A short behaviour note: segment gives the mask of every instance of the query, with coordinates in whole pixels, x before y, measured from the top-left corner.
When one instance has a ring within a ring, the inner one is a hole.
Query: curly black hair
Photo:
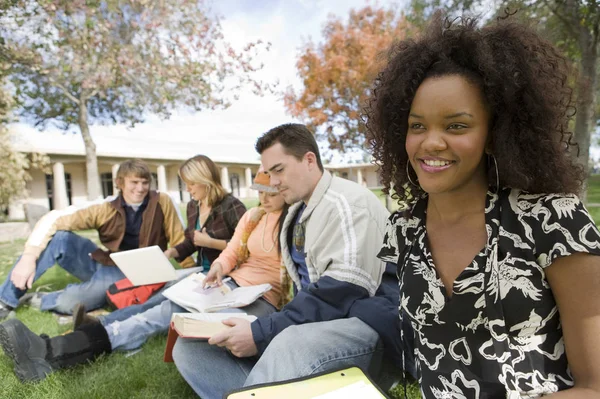
[[[578,193],[585,178],[584,169],[569,156],[572,134],[568,129],[569,118],[574,114],[571,89],[568,83],[570,70],[566,60],[555,47],[526,26],[504,19],[479,29],[477,19],[461,18],[450,21],[437,12],[422,36],[395,43],[388,52],[388,63],[375,80],[373,92],[365,111],[368,140],[376,163],[380,164],[384,190],[387,194],[394,187],[394,197],[400,202],[409,202],[424,193],[419,187],[409,187],[407,173],[408,156],[405,147],[409,111],[417,89],[426,78],[438,76],[459,75],[480,86],[491,113],[489,149],[497,161],[500,186],[520,189],[532,193]],[[487,172],[490,185],[496,186],[496,172],[493,166]]]

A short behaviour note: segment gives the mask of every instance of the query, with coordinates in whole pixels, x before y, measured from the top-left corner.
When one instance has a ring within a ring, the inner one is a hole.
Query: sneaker
[[[0,303],[0,320],[2,320],[8,318],[14,317],[14,309],[11,307],[1,302]]]
[[[27,293],[20,298],[19,303],[20,305],[27,304],[32,308],[33,308],[40,310],[41,308],[42,297],[47,294],[46,293],[40,292],[34,292],[30,293]]]

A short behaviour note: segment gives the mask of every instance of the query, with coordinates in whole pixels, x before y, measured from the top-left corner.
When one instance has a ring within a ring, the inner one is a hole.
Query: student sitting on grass
[[[246,211],[245,205],[237,198],[226,192],[221,183],[221,177],[218,166],[208,157],[204,155],[197,155],[181,163],[179,170],[179,175],[192,199],[187,203],[187,225],[183,242],[165,251],[165,255],[178,261],[197,252],[197,265],[200,270],[208,271],[210,266],[226,246],[233,235],[239,221]],[[152,308],[167,299],[159,293],[149,298],[145,303],[133,305],[99,318],[106,325],[116,321],[123,320]],[[74,315],[76,321],[81,318],[83,314],[81,310]],[[191,273],[199,271],[195,268],[186,272]],[[170,282],[162,291],[174,283]],[[180,274],[180,279],[186,276]]]
[[[256,148],[261,155],[262,165],[270,175],[271,183],[291,206],[280,233],[283,261],[298,294],[280,311],[259,318],[252,323],[241,319],[230,319],[232,328],[214,336],[207,342],[179,337],[172,353],[178,370],[198,395],[204,399],[220,398],[227,392],[245,385],[272,382],[309,375],[341,366],[358,365],[371,372],[378,382],[389,383],[383,365],[384,354],[393,359],[399,356],[398,290],[394,264],[387,265],[377,258],[389,213],[371,191],[353,182],[333,176],[323,168],[317,144],[312,133],[304,125],[288,124],[273,128],[258,140]]]
[[[143,312],[119,321],[110,322],[110,316],[99,320],[79,315],[79,321],[73,333],[51,338],[35,335],[19,320],[10,320],[0,324],[0,342],[6,354],[13,359],[15,374],[23,381],[40,380],[53,371],[86,362],[103,353],[109,353],[114,350],[130,350],[140,347],[150,336],[168,331],[172,313],[188,311],[163,297],[162,302]],[[241,311],[256,316],[263,316],[276,311],[289,292],[289,285],[285,283],[285,270],[281,268],[280,246],[278,238],[282,222],[286,214],[287,206],[277,190],[269,186],[269,177],[264,173],[259,173],[252,188],[259,190],[261,206],[250,210],[240,220],[233,237],[219,257],[214,261],[205,279],[205,284],[220,283],[223,277],[228,275],[232,279],[225,283],[231,288],[269,283],[273,288],[251,305],[238,309],[226,309],[225,312]],[[112,313],[117,314],[127,312],[127,308]]]
[[[246,212],[246,208],[242,202],[231,194],[227,193],[222,185],[219,168],[210,158],[204,155],[196,155],[183,163],[180,167],[179,174],[192,198],[187,207],[187,227],[185,231],[185,240],[180,244],[170,248],[165,252],[165,256],[179,260],[197,252],[197,265],[203,267],[204,271],[208,271],[212,263],[226,247],[242,215]]]
[[[106,291],[111,284],[125,277],[108,255],[113,252],[157,245],[167,251],[167,245],[174,246],[184,242],[184,232],[182,222],[175,205],[168,194],[149,190],[151,175],[148,165],[140,160],[129,160],[121,163],[115,180],[120,194],[115,198],[108,198],[101,203],[95,202],[83,208],[69,207],[65,210],[49,212],[37,223],[25,245],[24,251],[11,270],[8,277],[0,287],[0,320],[6,318],[12,309],[16,308],[20,299],[38,278],[56,263],[66,271],[80,279],[83,283],[71,284],[61,291],[41,294],[41,298],[35,298],[41,309],[69,314],[77,303],[84,303],[88,309],[95,309],[106,305]],[[87,229],[97,229],[101,243],[110,251],[102,250],[90,240],[72,232]],[[193,266],[193,260],[186,255],[178,259],[184,267]]]
[[[446,21],[438,14],[420,38],[400,42],[393,46],[389,63],[376,80],[367,125],[376,160],[382,167],[384,186],[400,188],[410,184],[410,192],[398,191],[399,199],[412,203],[409,211],[395,213],[390,219],[381,255],[382,260],[399,261],[401,317],[413,323],[419,384],[423,398],[600,398],[600,232],[577,195],[586,176],[567,151],[570,146],[569,122],[571,95],[568,63],[558,50],[526,26],[505,20],[480,28],[476,20],[469,19]]]

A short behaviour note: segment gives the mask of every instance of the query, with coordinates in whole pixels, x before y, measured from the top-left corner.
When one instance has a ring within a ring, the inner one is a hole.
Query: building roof
[[[182,161],[198,154],[205,154],[217,163],[226,164],[260,165],[260,156],[254,151],[254,138],[241,139],[239,135],[234,135],[225,133],[210,135],[199,133],[197,138],[192,139],[183,137],[175,132],[142,131],[139,129],[129,130],[120,126],[94,126],[91,133],[96,146],[97,157],[130,159],[139,158],[147,160]],[[35,128],[25,124],[15,124],[10,126],[14,148],[18,151],[27,153],[36,152],[52,155],[85,156],[85,150],[83,141],[79,132],[66,132],[55,129],[40,131]],[[371,163],[334,163],[323,165],[330,170],[365,168],[372,168],[377,166]]]
[[[225,136],[214,135],[201,141],[178,138],[176,134],[170,134],[166,132],[159,136],[152,134],[144,136],[143,132],[130,132],[123,129],[117,129],[111,132],[110,127],[102,126],[94,126],[91,134],[96,145],[97,157],[126,158],[140,158],[158,160],[171,160],[182,161],[198,154],[205,154],[218,163],[254,164],[258,165],[260,161],[259,155],[255,152],[252,140],[229,139]],[[85,149],[80,133],[64,132],[55,129],[41,132],[33,127],[22,124],[17,124],[10,127],[14,148],[21,152],[38,152],[50,155],[68,155],[85,156]]]

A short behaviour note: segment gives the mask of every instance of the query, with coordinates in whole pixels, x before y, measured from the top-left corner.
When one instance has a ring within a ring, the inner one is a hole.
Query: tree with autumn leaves
[[[91,125],[125,123],[132,125],[142,121],[150,113],[166,118],[175,109],[202,110],[229,106],[241,85],[250,84],[260,93],[265,85],[252,79],[252,73],[262,66],[253,64],[253,56],[269,46],[260,42],[250,43],[241,51],[234,50],[224,39],[218,17],[213,16],[205,0],[3,0],[2,29],[0,33],[0,50],[10,58],[9,76],[16,93],[20,113],[42,127],[51,121],[66,130],[73,125],[78,126],[85,144],[88,199],[95,199],[101,195],[95,144],[90,133]]]
[[[391,46],[393,41],[403,39],[414,32],[411,26],[397,7],[383,8],[375,6],[367,6],[358,10],[351,10],[347,21],[331,15],[323,29],[323,42],[316,44],[309,40],[301,50],[296,66],[302,82],[302,87],[299,91],[289,87],[283,96],[288,113],[302,120],[320,136],[328,141],[330,148],[343,152],[352,150],[365,148],[365,127],[361,120],[363,106],[371,94],[371,86],[385,60],[381,53]]]
[[[326,139],[332,149],[344,152],[355,149],[365,149],[365,126],[361,119],[362,110],[371,93],[370,89],[381,66],[386,52],[393,40],[400,40],[418,33],[434,10],[442,8],[453,16],[470,14],[472,9],[481,9],[490,5],[482,0],[412,0],[404,15],[398,7],[367,6],[361,9],[351,11],[347,20],[331,17],[323,28],[323,41],[317,45],[310,41],[301,49],[297,62],[297,70],[302,82],[301,90],[289,88],[285,94],[285,105],[290,114],[301,119],[317,132],[318,137]],[[579,148],[578,160],[587,170],[591,138],[600,122],[600,110],[597,106],[596,96],[598,92],[598,63],[600,40],[600,6],[596,1],[584,2],[573,0],[558,1],[552,0],[503,0],[496,3],[496,9],[485,9],[493,17],[482,23],[491,22],[497,17],[512,17],[526,22],[539,21],[539,29],[546,38],[556,44],[572,62],[576,73],[571,77],[577,106],[573,127],[574,136]]]

